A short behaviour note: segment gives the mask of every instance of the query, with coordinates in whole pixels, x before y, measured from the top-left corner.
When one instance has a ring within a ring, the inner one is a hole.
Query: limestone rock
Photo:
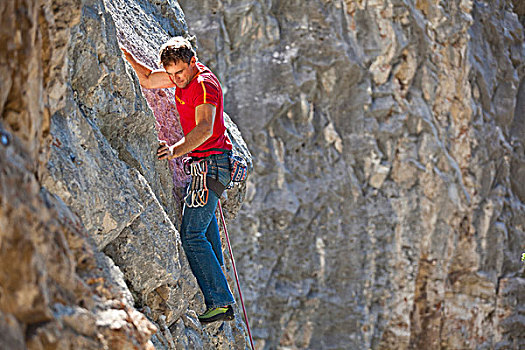
[[[0,36],[5,44],[0,50],[2,86],[0,96],[0,237],[0,347],[12,349],[57,349],[68,348],[91,349],[153,349],[154,345],[171,349],[195,342],[207,349],[218,341],[231,348],[245,333],[240,318],[209,336],[197,320],[196,313],[202,310],[202,300],[181,248],[176,227],[180,220],[180,197],[188,177],[182,172],[180,161],[167,164],[154,159],[159,137],[176,141],[181,133],[168,91],[152,91],[143,93],[121,56],[119,45],[149,43],[149,50],[131,50],[151,64],[161,42],[185,28],[184,16],[175,1],[160,2],[78,1],[47,1],[3,2],[0,6],[3,16]],[[229,199],[230,213],[236,213],[245,194],[242,187]],[[238,152],[249,154],[239,134],[231,124]],[[141,24],[147,32],[129,32],[129,28],[140,29]]]
[[[28,172],[30,157],[23,153],[19,139],[15,134],[10,136],[12,143],[1,147],[0,164],[4,170],[0,188],[2,203],[1,215],[2,233],[2,245],[0,282],[3,292],[0,299],[2,333],[1,344],[10,349],[40,349],[44,346],[53,348],[72,347],[91,349],[99,349],[105,345],[117,342],[121,348],[135,347],[148,348],[149,340],[156,328],[143,317],[132,316],[134,326],[130,324],[128,314],[121,314],[102,323],[106,319],[104,312],[114,313],[123,310],[133,313],[132,299],[126,296],[127,287],[120,276],[110,273],[112,262],[97,257],[93,240],[87,234],[80,219],[59,199],[40,187],[33,173]]]
[[[524,181],[523,83],[525,74],[524,17],[522,1],[404,1],[195,1],[179,0],[191,33],[197,36],[200,56],[219,74],[226,88],[225,103],[254,155],[254,170],[247,186],[247,197],[231,233],[250,313],[259,315],[253,326],[258,348],[358,349],[424,349],[524,348],[522,309],[509,307],[522,290],[523,264],[518,261],[523,249]]]
[[[1,2],[0,95],[0,347],[16,349],[68,348],[91,349],[247,349],[248,343],[239,307],[234,322],[201,327],[196,316],[203,304],[177,238],[183,188],[188,180],[179,161],[158,162],[154,155],[159,139],[175,142],[182,135],[173,103],[173,90],[142,90],[129,66],[122,60],[119,44],[155,68],[158,48],[170,35],[197,34],[198,57],[212,68],[223,84],[229,132],[235,142],[235,151],[253,159],[248,182],[229,191],[223,203],[257,348],[275,349],[417,349],[519,349],[525,347],[523,328],[524,265],[519,261],[525,237],[524,38],[525,10],[519,0],[479,1],[450,0],[274,1],[100,0],[8,1]]]

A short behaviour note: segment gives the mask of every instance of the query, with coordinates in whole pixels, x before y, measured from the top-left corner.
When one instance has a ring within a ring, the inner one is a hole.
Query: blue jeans
[[[207,308],[214,308],[234,304],[235,302],[222,269],[224,263],[219,229],[215,212],[219,198],[213,191],[209,190],[207,204],[201,207],[190,207],[184,202],[183,214],[180,234],[183,247],[194,275],[202,292]],[[208,175],[216,179],[226,186],[230,180],[230,174],[228,153],[209,157],[208,164]]]

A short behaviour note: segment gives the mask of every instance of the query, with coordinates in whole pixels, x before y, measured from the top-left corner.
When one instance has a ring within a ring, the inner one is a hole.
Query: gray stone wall
[[[186,180],[179,161],[159,162],[154,157],[158,139],[174,142],[181,134],[170,90],[142,90],[129,66],[122,60],[119,44],[153,67],[159,45],[173,34],[196,34],[200,59],[215,71],[223,84],[230,131],[238,152],[253,156],[253,170],[246,185],[229,192],[224,201],[230,232],[257,349],[524,349],[525,266],[519,259],[525,248],[525,82],[524,11],[521,1],[341,0],[278,0],[234,1],[10,0],[1,2],[0,64],[0,348],[17,349],[248,349],[246,329],[238,307],[235,322],[202,327],[196,318],[203,304],[178,239],[181,194]]]
[[[7,1],[0,5],[2,16],[0,57],[1,71],[0,116],[0,349],[17,349],[242,349],[246,348],[246,330],[238,308],[236,321],[203,327],[196,318],[205,306],[181,247],[178,229],[181,212],[181,196],[188,178],[182,170],[180,160],[170,162],[158,161],[155,156],[159,139],[175,142],[182,134],[172,99],[174,92],[167,90],[142,91],[130,66],[125,63],[119,46],[124,46],[147,64],[155,66],[158,47],[169,37],[187,31],[183,14],[175,1],[156,2],[140,1]],[[234,189],[223,203],[229,218],[235,217],[246,190],[241,186]],[[250,156],[236,126],[228,119],[228,126],[236,151]]]
[[[185,34],[186,28],[183,15],[176,2],[120,1],[87,0],[83,2],[80,24],[72,28],[68,55],[70,88],[65,107],[52,116],[51,131],[53,141],[47,174],[43,181],[43,185],[59,196],[79,215],[98,248],[111,258],[120,269],[133,297],[134,306],[156,324],[158,331],[152,340],[156,348],[210,348],[214,343],[234,344],[237,337],[236,348],[244,348],[244,330],[240,315],[235,322],[225,324],[226,330],[210,337],[220,324],[203,329],[195,315],[203,311],[202,298],[181,247],[178,231],[182,207],[181,199],[188,177],[183,173],[181,159],[168,162],[157,160],[155,155],[159,139],[174,142],[183,137],[171,90],[143,90],[130,66],[125,63],[119,46],[123,46],[152,68],[157,68],[158,49],[170,36]],[[225,205],[233,216],[239,204],[231,199]],[[243,142],[237,132],[235,139],[238,150]],[[235,198],[239,199],[243,196],[237,190]],[[236,127],[230,124],[233,133]]]
[[[517,349],[525,347],[523,313],[524,267],[520,260],[525,241],[523,96],[525,57],[522,2],[518,1],[429,1],[425,0],[301,1],[180,1],[190,33],[197,35],[200,57],[214,68],[225,86],[226,108],[242,132],[254,158],[254,173],[247,186],[247,197],[232,233],[258,348],[265,349]]]

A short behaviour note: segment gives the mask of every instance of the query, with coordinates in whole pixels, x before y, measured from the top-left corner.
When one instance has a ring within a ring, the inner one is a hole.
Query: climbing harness
[[[206,176],[208,172],[208,164],[206,159],[197,160],[190,158],[185,158],[183,161],[185,173],[191,175],[192,181],[191,185],[188,188],[186,196],[183,199],[188,207],[201,207],[207,204],[209,191],[206,184]]]
[[[230,176],[231,180],[228,186],[223,185],[218,179],[218,177],[208,176],[208,166],[209,162],[213,162],[213,155],[204,158],[192,157],[187,157],[183,159],[184,170],[187,175],[191,175],[192,179],[191,184],[188,188],[187,193],[184,199],[188,207],[200,207],[206,205],[210,189],[216,193],[219,198],[226,188],[232,188],[235,183],[240,183],[246,180],[248,172],[248,168],[246,160],[242,157],[238,155],[232,155],[230,152],[229,156]]]
[[[238,276],[234,258],[228,234],[224,217],[220,199],[218,200],[218,206],[225,235],[230,255],[233,269],[239,294],[242,307],[247,328],[250,342],[252,350],[255,350],[252,337],[250,328],[247,314],[242,294]]]

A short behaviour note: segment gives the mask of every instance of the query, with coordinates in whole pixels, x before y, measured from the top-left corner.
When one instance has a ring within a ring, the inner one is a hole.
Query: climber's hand
[[[170,160],[176,157],[174,155],[173,153],[175,146],[168,146],[166,142],[165,141],[161,141],[157,151],[157,156],[159,160],[167,159]]]

